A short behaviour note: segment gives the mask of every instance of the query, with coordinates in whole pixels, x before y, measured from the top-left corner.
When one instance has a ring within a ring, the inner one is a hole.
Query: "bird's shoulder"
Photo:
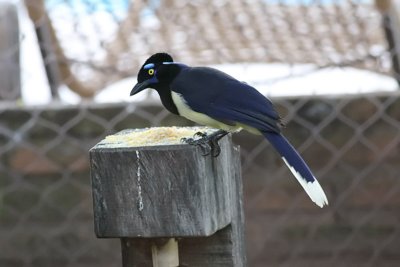
[[[221,93],[237,88],[248,85],[221,71],[217,69],[209,67],[190,67],[186,66],[182,67],[179,73],[172,83],[172,88],[179,91],[183,90],[200,91],[204,92],[209,90],[214,92],[212,93]],[[216,92],[216,87],[218,89]]]
[[[184,71],[185,75],[186,75],[197,78],[201,78],[204,79],[203,82],[231,82],[243,84],[240,81],[226,73],[217,69],[209,67],[189,67]]]

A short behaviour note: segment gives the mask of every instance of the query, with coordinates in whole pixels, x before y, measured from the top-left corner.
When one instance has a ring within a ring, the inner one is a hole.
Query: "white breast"
[[[228,131],[235,131],[240,129],[242,127],[238,126],[232,126],[225,124],[210,117],[204,114],[191,110],[184,99],[181,94],[171,91],[172,98],[177,108],[180,115],[190,120],[199,124],[211,127],[222,129]]]

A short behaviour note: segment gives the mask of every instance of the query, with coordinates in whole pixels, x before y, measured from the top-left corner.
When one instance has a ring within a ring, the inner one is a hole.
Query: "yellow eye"
[[[148,72],[149,75],[153,75],[154,73],[154,69],[149,69]]]

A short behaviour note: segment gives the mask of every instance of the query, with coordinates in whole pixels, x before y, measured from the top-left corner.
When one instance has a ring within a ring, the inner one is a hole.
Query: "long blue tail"
[[[283,160],[289,168],[298,181],[302,186],[311,199],[315,203],[322,208],[324,205],[328,205],[328,201],[326,196],[322,188],[316,179],[307,165],[298,153],[284,136],[278,133],[270,132],[264,132],[263,134],[265,137],[281,155]]]

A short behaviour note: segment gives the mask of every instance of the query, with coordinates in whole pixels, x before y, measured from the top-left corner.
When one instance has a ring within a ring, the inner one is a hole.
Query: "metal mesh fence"
[[[400,93],[383,91],[392,68],[392,52],[387,47],[380,14],[369,1],[177,1],[46,1],[31,1],[24,2],[37,28],[48,35],[38,40],[48,48],[44,62],[57,70],[55,85],[65,84],[73,91],[86,97],[115,81],[135,74],[144,59],[150,54],[159,50],[169,51],[180,61],[190,64],[212,64],[241,63],[241,70],[251,70],[254,63],[285,63],[291,68],[284,75],[246,81],[252,84],[273,86],[279,82],[317,73],[322,69],[342,68],[344,76],[353,67],[365,72],[366,76],[379,77],[375,93],[346,95],[287,97],[274,97],[273,101],[284,118],[287,126],[283,132],[309,163],[328,195],[330,206],[321,210],[312,204],[268,143],[259,137],[244,133],[235,134],[234,140],[241,148],[245,196],[248,266],[398,266],[400,262],[400,166]],[[78,105],[66,105],[57,101],[41,106],[26,106],[20,102],[0,102],[0,266],[121,266],[119,240],[96,240],[93,231],[92,205],[88,165],[88,150],[106,135],[123,129],[165,125],[192,125],[188,121],[171,115],[156,102],[149,98],[140,102],[105,104],[81,101]],[[312,64],[300,71],[296,71],[296,64]],[[328,86],[333,81],[327,79],[326,84],[315,81],[316,86]],[[28,77],[21,83],[26,86],[33,77]],[[362,86],[351,80],[350,86]],[[20,41],[26,42],[23,31]]]

